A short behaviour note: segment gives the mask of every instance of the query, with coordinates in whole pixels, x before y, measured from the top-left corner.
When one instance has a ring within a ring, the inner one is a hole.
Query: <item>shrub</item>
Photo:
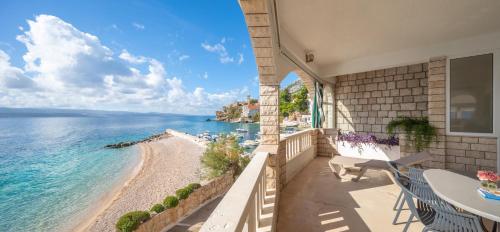
[[[192,191],[193,190],[188,187],[183,188],[179,189],[176,192],[176,196],[181,200],[188,198],[188,197],[191,193]]]
[[[209,179],[220,176],[228,171],[232,170],[235,175],[239,175],[248,163],[249,159],[241,156],[243,153],[243,148],[239,146],[237,138],[233,136],[221,136],[217,141],[209,144],[201,159],[202,164],[207,171],[204,176]]]
[[[167,209],[176,207],[178,205],[179,201],[179,199],[175,196],[167,196],[164,200],[164,205]]]
[[[190,189],[195,190],[201,187],[201,184],[197,183],[191,183],[186,187],[192,188]]]
[[[143,222],[150,218],[150,216],[149,212],[143,211],[134,211],[127,213],[120,217],[116,224],[116,228],[118,231],[125,232],[130,232],[134,230]]]
[[[165,207],[161,204],[156,204],[149,210],[153,212],[159,213],[165,210]]]
[[[398,119],[392,119],[386,127],[388,134],[393,136],[396,129],[402,130],[406,134],[406,138],[418,152],[422,151],[426,146],[427,148],[434,139],[437,143],[437,130],[434,126],[430,124],[427,117],[418,118],[400,117],[396,118]]]

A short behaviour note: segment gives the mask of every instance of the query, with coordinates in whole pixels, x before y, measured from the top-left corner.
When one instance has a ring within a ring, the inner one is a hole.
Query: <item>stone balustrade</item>
[[[251,232],[260,231],[274,231],[273,228],[274,196],[274,190],[267,189],[266,182],[266,173],[269,153],[263,152],[257,152],[248,165],[204,224],[200,231],[205,232],[226,232],[247,231]]]

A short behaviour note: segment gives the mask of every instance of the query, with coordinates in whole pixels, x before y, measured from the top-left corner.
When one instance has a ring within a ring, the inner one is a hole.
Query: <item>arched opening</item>
[[[280,83],[279,105],[280,113],[280,123],[284,128],[284,133],[290,133],[295,131],[295,129],[311,128],[311,91],[306,87],[305,83],[296,72],[289,72]]]

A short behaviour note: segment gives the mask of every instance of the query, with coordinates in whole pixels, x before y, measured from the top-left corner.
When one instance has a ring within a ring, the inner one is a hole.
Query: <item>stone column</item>
[[[428,116],[430,124],[436,127],[438,135],[438,142],[433,142],[429,147],[429,152],[433,155],[433,159],[427,166],[434,168],[445,168],[445,157],[446,131],[445,127],[446,123],[446,68],[447,58],[443,56],[444,57],[438,57],[430,58],[428,66]]]
[[[278,145],[280,140],[279,133],[279,91],[280,85],[272,83],[270,84],[262,83],[260,86],[260,130],[262,134],[261,137],[261,145]]]

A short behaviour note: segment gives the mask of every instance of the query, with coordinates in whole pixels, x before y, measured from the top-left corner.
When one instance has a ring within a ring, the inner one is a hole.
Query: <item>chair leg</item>
[[[398,197],[396,202],[395,203],[393,207],[393,210],[396,210],[402,197],[403,193],[403,191],[401,191]]]
[[[405,202],[405,200],[406,199],[402,198],[398,208],[395,216],[393,220],[393,225],[395,225],[396,224],[402,210]]]
[[[403,230],[403,232],[407,232],[408,229],[413,219],[414,215],[412,214],[411,214],[408,221],[405,226]]]
[[[340,175],[339,174],[340,170],[341,172],[342,167],[338,167],[342,165],[333,164],[330,160],[329,164],[330,168],[331,168],[334,175],[337,179],[341,179]]]
[[[365,167],[361,168],[361,169],[358,175],[354,178],[352,178],[352,181],[356,182],[359,181],[360,178],[364,175],[367,170],[367,169],[368,168]]]

